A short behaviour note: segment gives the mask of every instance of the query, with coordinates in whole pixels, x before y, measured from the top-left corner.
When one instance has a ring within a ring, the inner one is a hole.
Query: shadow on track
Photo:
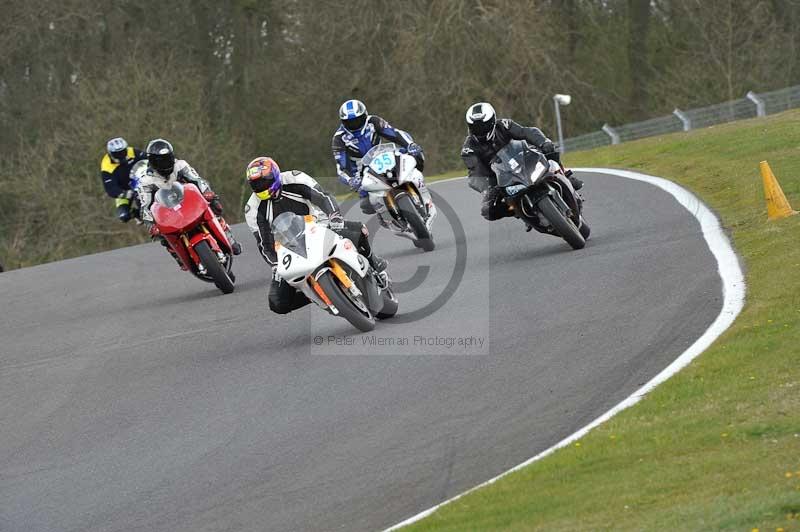
[[[154,297],[145,301],[125,306],[126,311],[135,311],[152,309],[153,305],[178,305],[195,302],[206,299],[210,299],[215,297],[224,295],[211,284],[211,290],[200,290],[184,294],[166,297]]]

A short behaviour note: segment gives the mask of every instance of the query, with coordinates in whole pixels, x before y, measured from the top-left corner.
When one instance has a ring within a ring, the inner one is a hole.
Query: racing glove
[[[129,205],[119,205],[116,210],[117,217],[121,222],[126,223],[130,221],[131,217],[131,213]]]
[[[128,190],[120,194],[115,200],[117,217],[121,222],[126,223],[131,219],[131,199],[133,196],[133,190]]]
[[[407,148],[407,153],[413,157],[417,157],[423,153],[421,146],[415,143],[411,143]]]
[[[211,209],[217,216],[221,216],[223,212],[222,204],[217,195],[211,190],[207,190],[207,191],[203,193],[204,198],[208,201]]]
[[[542,144],[540,148],[542,152],[548,160],[554,160],[560,164],[560,153],[557,147],[553,142],[549,140]]]
[[[359,190],[361,186],[362,182],[362,178],[360,174],[360,173],[357,172],[354,176],[350,178],[349,183],[350,188],[355,191]]]
[[[344,221],[341,213],[336,212],[329,215],[329,226],[331,230],[336,231],[342,230],[344,227]]]

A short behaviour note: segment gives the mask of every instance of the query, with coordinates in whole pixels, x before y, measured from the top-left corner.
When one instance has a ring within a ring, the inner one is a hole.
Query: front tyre
[[[432,236],[411,197],[406,194],[400,194],[395,199],[396,205],[402,216],[410,226],[416,238],[415,242],[415,246],[421,248],[425,251],[432,251],[435,247]]]
[[[217,256],[206,241],[202,239],[194,248],[200,259],[208,274],[213,280],[216,287],[221,290],[225,295],[233,292],[235,287],[233,281],[226,270],[220,262]]]
[[[544,197],[538,204],[539,209],[546,219],[551,223],[557,235],[561,236],[573,249],[582,249],[586,243],[584,238],[572,220],[564,216],[550,197]]]
[[[324,292],[339,312],[339,314],[355,327],[363,332],[367,332],[373,330],[375,326],[375,318],[366,306],[363,300],[354,303],[341,286],[331,271],[325,271],[317,281]]]

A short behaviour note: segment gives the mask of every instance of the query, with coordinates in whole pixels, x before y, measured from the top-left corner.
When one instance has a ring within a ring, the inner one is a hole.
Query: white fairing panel
[[[418,190],[423,180],[423,176],[416,168],[416,160],[411,155],[403,154],[399,156],[401,161],[400,166],[400,172],[398,178],[398,183],[402,185],[403,184],[409,182],[413,183],[418,188]]]
[[[362,180],[361,188],[368,192],[384,192],[391,188],[383,182],[370,175],[366,173],[365,174]]]
[[[306,242],[306,257],[294,252],[283,246],[279,247],[277,251],[277,274],[284,279],[291,285],[299,289],[312,300],[321,305],[325,306],[305,279],[332,257],[343,263],[348,265],[352,271],[362,278],[367,275],[369,264],[358,252],[353,242],[339,235],[326,227],[315,222],[306,222],[305,238]],[[336,245],[333,254],[329,253]]]

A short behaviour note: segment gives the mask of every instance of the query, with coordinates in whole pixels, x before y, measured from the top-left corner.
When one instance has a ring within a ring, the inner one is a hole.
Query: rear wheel
[[[591,230],[590,225],[589,227],[585,220],[581,215],[581,225],[579,229],[579,231],[586,241],[589,237],[590,236]]]
[[[368,309],[363,299],[354,297],[341,286],[331,271],[325,271],[317,281],[326,295],[339,312],[339,314],[359,330],[366,332],[373,330],[375,326],[375,318]]]
[[[216,287],[226,294],[232,293],[235,287],[233,280],[220,262],[217,256],[206,241],[202,240],[194,248],[200,259],[208,274],[213,280]]]
[[[585,245],[585,240],[572,220],[563,215],[550,197],[546,197],[539,201],[538,206],[542,213],[552,225],[556,233],[560,236],[574,249],[582,249]]]
[[[384,303],[383,307],[379,313],[375,316],[380,319],[385,319],[393,317],[397,312],[399,304],[398,300],[391,287],[390,287],[383,291],[382,295]]]
[[[411,197],[406,194],[400,194],[395,199],[397,207],[403,217],[411,227],[416,239],[415,246],[422,248],[425,251],[432,251],[435,247],[432,236]]]

